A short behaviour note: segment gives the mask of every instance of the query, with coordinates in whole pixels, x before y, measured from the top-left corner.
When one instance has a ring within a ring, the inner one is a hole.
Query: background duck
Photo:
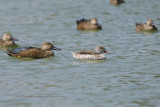
[[[14,45],[16,43],[13,41],[17,41],[19,40],[15,38],[9,33],[4,33],[3,37],[4,38],[0,39],[0,47],[11,46],[9,45]]]
[[[139,31],[150,31],[154,30],[157,31],[159,29],[153,24],[153,20],[152,19],[148,19],[146,23],[143,24],[139,23],[135,23],[136,27],[136,30]]]
[[[118,5],[122,3],[125,3],[125,0],[110,0],[110,4],[114,5]]]
[[[95,50],[93,51],[86,50],[78,52],[71,52],[73,56],[73,58],[78,59],[91,59],[95,60],[106,59],[106,56],[103,54],[101,53],[106,53],[111,54],[107,51],[106,50],[103,46],[96,46]]]
[[[82,30],[95,30],[102,29],[102,27],[98,22],[97,18],[93,18],[89,20],[83,18],[81,19],[76,21],[77,25],[77,29]]]
[[[44,58],[52,56],[54,56],[54,52],[51,50],[56,50],[58,51],[62,49],[60,49],[55,47],[49,42],[44,42],[41,46],[41,48],[33,47],[25,47],[13,49],[7,50],[7,54],[10,56],[22,58],[21,57],[39,58]]]

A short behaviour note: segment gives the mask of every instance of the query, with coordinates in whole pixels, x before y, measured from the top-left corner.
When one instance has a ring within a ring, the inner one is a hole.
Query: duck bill
[[[54,50],[60,51],[62,49],[54,47],[51,49]]]
[[[13,37],[12,36],[12,40],[15,41],[19,41],[17,38]]]
[[[105,53],[110,54],[110,52],[106,51],[105,52]]]

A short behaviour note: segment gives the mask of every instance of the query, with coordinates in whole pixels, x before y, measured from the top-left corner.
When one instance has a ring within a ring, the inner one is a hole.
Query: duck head
[[[57,50],[58,51],[62,49],[58,48],[57,48],[53,46],[50,42],[45,42],[41,45],[41,49],[44,50]]]
[[[92,26],[93,25],[98,24],[98,22],[97,18],[92,18],[91,21]]]
[[[153,20],[152,19],[148,19],[146,24],[149,25],[154,25],[153,22]]]
[[[102,46],[96,46],[96,47],[94,51],[98,54],[100,54],[105,53],[110,54],[110,52],[106,51],[106,49]]]
[[[13,41],[17,41],[19,40],[14,37],[9,33],[5,33],[3,36],[3,41],[11,41],[9,40]]]

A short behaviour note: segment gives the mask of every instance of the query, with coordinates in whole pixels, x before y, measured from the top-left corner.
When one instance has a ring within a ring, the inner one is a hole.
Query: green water
[[[15,42],[20,46],[34,46],[39,47],[44,42],[52,42],[57,47],[63,49],[60,51],[55,51],[55,57],[51,57],[43,59],[12,58],[7,55],[4,48],[0,50],[0,107],[159,107],[160,105],[160,41],[160,32],[152,33],[147,32],[141,33],[136,32],[134,22],[140,22],[144,23],[147,19],[152,18],[157,27],[160,29],[160,0],[126,0],[126,3],[119,6],[113,6],[109,4],[109,0],[57,0],[0,0],[0,34],[2,35],[6,32],[10,32],[15,37],[20,40]],[[100,61],[76,60],[73,59],[70,51],[74,52],[86,49],[93,49],[98,45],[104,45],[111,54],[107,55],[107,59]],[[88,18],[97,17],[104,30],[96,31],[82,31],[76,30],[76,20],[83,18]]]

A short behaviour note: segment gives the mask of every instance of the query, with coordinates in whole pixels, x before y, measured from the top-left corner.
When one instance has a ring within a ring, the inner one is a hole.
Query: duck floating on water
[[[152,19],[148,19],[146,23],[143,24],[139,23],[135,23],[136,27],[136,31],[157,31],[158,29],[154,24]]]
[[[122,3],[125,3],[125,0],[110,0],[110,4],[114,5],[118,5]]]
[[[20,48],[12,49],[7,50],[7,53],[9,56],[21,58],[26,57],[35,58],[39,59],[37,58],[44,58],[52,56],[54,56],[54,52],[51,50],[56,50],[58,51],[62,49],[58,48],[57,48],[53,46],[50,42],[44,42],[41,46],[41,48],[33,47],[24,47]]]
[[[15,41],[17,41],[19,40],[14,37],[9,33],[4,33],[3,37],[4,38],[0,39],[0,47],[10,46],[15,44],[14,40]]]
[[[73,56],[73,58],[78,59],[84,59],[97,60],[101,60],[106,59],[106,56],[103,54],[101,53],[104,53],[111,54],[107,51],[106,50],[103,46],[96,46],[95,50],[93,51],[86,50],[78,52],[71,52]]]
[[[102,29],[102,27],[98,22],[97,18],[93,18],[89,20],[87,19],[82,18],[82,19],[76,21],[77,25],[77,29],[82,30],[97,30]]]

